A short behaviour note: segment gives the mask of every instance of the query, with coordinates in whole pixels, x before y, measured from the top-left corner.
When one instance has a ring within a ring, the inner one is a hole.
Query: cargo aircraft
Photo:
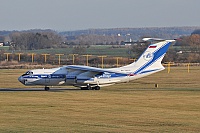
[[[150,44],[140,57],[139,57],[137,61],[130,64],[122,67],[105,69],[93,67],[76,65],[72,65],[64,66],[56,68],[48,69],[40,69],[30,70],[23,74],[18,79],[21,83],[27,86],[31,85],[33,86],[37,85],[44,86],[44,88],[47,92],[50,89],[49,86],[60,86],[71,85],[79,88],[83,90],[100,90],[101,87],[112,85],[119,83],[123,83],[147,76],[165,69],[162,65],[161,62],[165,55],[169,47],[175,40],[166,40],[154,38],[144,38],[143,41],[150,41],[154,40],[158,42]]]

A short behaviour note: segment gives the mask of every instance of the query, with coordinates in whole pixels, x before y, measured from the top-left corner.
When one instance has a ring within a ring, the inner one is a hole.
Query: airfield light
[[[190,73],[190,63],[187,64],[188,68],[188,73]]]
[[[75,55],[79,55],[77,54],[70,54],[68,55],[72,55],[73,60],[72,58],[73,62],[73,66],[75,63]]]
[[[170,73],[170,62],[168,62],[168,73]]]
[[[118,68],[119,66],[119,59],[122,59],[122,57],[116,57],[117,64],[116,62],[117,66]]]
[[[21,58],[21,54],[24,54],[22,53],[15,53],[18,54],[18,60],[20,63]]]
[[[85,55],[81,55],[86,57],[86,66],[88,66],[88,60],[90,56],[93,56],[91,55],[87,55],[89,54]]]
[[[155,84],[155,88],[158,88],[158,84]]]
[[[54,54],[58,56],[58,62],[60,66],[60,56],[62,55],[63,56],[65,54]]]
[[[97,56],[101,58],[102,63],[102,67],[103,69],[103,65],[104,59],[103,61],[104,57],[108,57],[106,56]]]
[[[171,68],[170,68],[172,64],[173,66],[174,62],[166,62],[167,64],[168,70],[167,68],[168,75],[170,72]]]
[[[32,53],[28,55],[31,55],[32,60],[32,64],[34,61],[34,57],[35,53]]]
[[[4,53],[6,56],[6,61],[9,61],[9,55],[13,53]]]
[[[47,55],[51,55],[49,54],[41,54],[45,57],[44,58],[45,63],[46,63]]]

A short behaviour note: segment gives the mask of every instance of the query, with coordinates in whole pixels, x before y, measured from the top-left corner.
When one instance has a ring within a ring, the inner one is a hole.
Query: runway
[[[77,88],[78,89],[74,88],[73,89],[67,88],[52,88],[48,91],[45,91],[44,88],[0,88],[0,92],[23,92],[34,91],[38,91],[53,92],[68,91],[81,91],[81,90]]]

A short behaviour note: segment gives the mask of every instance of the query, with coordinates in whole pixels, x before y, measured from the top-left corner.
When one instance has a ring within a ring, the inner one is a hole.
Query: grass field
[[[84,54],[99,55],[115,56],[119,56],[120,55],[122,57],[126,57],[131,55],[127,53],[129,52],[127,51],[130,51],[130,48],[125,46],[121,46],[115,45],[115,47],[114,47],[111,45],[91,45],[91,46],[87,48],[83,48],[82,52],[84,52],[80,54]],[[57,48],[47,49],[31,50],[27,50],[23,52],[28,53],[32,53],[41,54],[48,53],[53,55],[58,54],[64,54],[66,55],[73,54],[74,50],[74,47],[68,47],[66,48]],[[17,50],[16,53],[18,52]],[[21,52],[23,51],[18,51]],[[78,52],[77,54],[79,54]]]
[[[200,72],[200,67],[191,67],[190,73],[187,73],[187,67],[174,67],[168,75],[166,70],[158,73],[126,84],[120,84],[103,88],[99,91],[82,91],[72,87],[60,88],[58,87],[48,92],[36,88],[26,92],[26,87],[17,82],[17,77],[19,76],[27,70],[8,70],[4,69],[0,70],[0,98],[0,132],[72,132],[200,132],[200,80],[199,76]],[[17,90],[17,88],[24,88],[24,90]],[[158,88],[153,87],[158,83]]]

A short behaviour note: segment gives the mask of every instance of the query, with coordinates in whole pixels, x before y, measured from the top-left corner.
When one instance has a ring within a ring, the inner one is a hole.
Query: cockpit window
[[[32,75],[34,73],[30,71],[27,71],[26,73],[21,76],[29,75]]]

